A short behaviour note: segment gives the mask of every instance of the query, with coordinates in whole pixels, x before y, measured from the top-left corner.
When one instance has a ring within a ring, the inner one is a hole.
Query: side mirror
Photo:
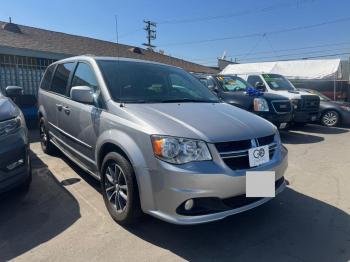
[[[265,84],[261,82],[257,82],[255,85],[255,88],[258,90],[263,92],[267,90],[266,89]]]
[[[87,104],[94,104],[94,95],[93,97],[94,92],[92,88],[87,86],[74,86],[76,87],[72,87],[70,91],[70,96],[72,100],[82,103]]]
[[[9,97],[17,97],[22,95],[23,93],[23,88],[18,86],[7,86],[5,89],[5,95]]]

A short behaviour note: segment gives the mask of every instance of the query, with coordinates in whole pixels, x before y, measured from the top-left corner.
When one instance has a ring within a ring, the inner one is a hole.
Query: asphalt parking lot
[[[253,210],[213,223],[195,226],[176,226],[146,216],[140,224],[126,228],[121,227],[112,220],[105,209],[98,183],[60,153],[52,157],[43,153],[37,140],[37,133],[32,131],[33,184],[27,193],[15,191],[0,197],[0,260],[35,261],[174,261],[182,260],[203,261],[350,261],[350,128],[328,128],[317,126],[307,126],[296,130],[282,133],[282,139],[289,151],[289,166],[286,177],[289,182],[288,188],[274,200]]]

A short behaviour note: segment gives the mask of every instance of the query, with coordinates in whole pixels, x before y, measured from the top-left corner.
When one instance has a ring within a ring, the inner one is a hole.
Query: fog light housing
[[[186,211],[188,211],[192,209],[194,205],[194,203],[193,199],[190,199],[186,201],[184,207]]]
[[[10,164],[6,166],[7,170],[11,171],[16,168],[23,165],[24,163],[24,159],[20,159],[16,161],[11,163],[12,164]]]

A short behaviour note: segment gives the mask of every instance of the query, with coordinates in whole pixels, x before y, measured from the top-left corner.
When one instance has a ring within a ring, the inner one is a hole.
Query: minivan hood
[[[4,121],[13,118],[17,116],[19,112],[17,107],[12,101],[12,100],[6,97],[0,95],[0,121]]]
[[[276,133],[276,127],[266,120],[246,111],[224,103],[164,103],[162,104],[126,104],[125,109],[135,120],[139,120],[142,123],[152,127],[152,133],[157,134],[182,137],[205,140],[207,142],[218,142],[242,140],[266,136]]]

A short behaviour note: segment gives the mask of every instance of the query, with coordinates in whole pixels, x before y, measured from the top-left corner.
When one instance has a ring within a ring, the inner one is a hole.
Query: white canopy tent
[[[240,74],[263,73],[271,73],[280,74],[290,79],[332,79],[335,77],[341,77],[341,64],[340,59],[329,59],[325,60],[301,60],[287,61],[265,62],[252,63],[238,64],[231,64],[226,67],[222,70],[221,74]]]
[[[244,75],[258,73],[272,73],[279,74],[283,75],[289,79],[318,80],[334,80],[334,97],[335,99],[336,85],[336,80],[341,77],[341,59],[324,59],[322,60],[302,60],[286,61],[264,62],[251,63],[239,64],[231,64],[225,67],[221,72],[221,74],[233,74]]]

